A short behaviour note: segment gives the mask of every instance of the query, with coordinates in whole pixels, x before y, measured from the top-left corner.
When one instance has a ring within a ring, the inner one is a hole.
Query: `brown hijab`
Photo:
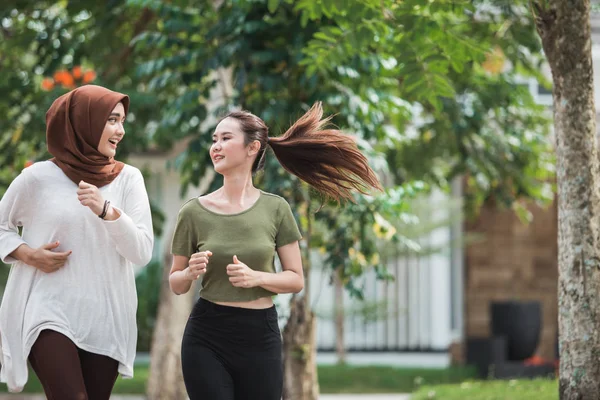
[[[100,86],[92,85],[85,85],[69,92],[56,99],[46,114],[46,133],[48,152],[54,156],[51,160],[76,184],[83,180],[96,186],[101,187],[110,183],[117,177],[124,167],[123,163],[107,157],[97,150],[106,123],[111,112],[118,103],[122,102],[126,115],[129,107],[129,98],[126,94],[117,93]]]

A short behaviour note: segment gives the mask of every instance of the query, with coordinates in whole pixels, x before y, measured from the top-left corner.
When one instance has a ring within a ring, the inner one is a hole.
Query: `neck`
[[[221,194],[230,204],[243,205],[247,199],[253,197],[257,190],[253,184],[251,174],[233,174],[224,176],[224,183],[221,189]]]

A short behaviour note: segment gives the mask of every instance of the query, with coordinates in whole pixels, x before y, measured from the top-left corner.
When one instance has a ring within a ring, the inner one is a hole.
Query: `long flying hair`
[[[317,102],[280,137],[268,137],[268,128],[262,119],[247,111],[239,111],[231,112],[223,118],[233,118],[238,120],[245,135],[246,145],[258,139],[262,146],[252,168],[253,173],[264,168],[266,148],[269,145],[282,167],[308,184],[321,193],[338,201],[345,200],[353,201],[352,192],[355,190],[367,195],[370,189],[382,190],[379,180],[368,164],[367,158],[361,153],[354,139],[341,131],[327,127],[331,117],[323,118],[322,102]]]

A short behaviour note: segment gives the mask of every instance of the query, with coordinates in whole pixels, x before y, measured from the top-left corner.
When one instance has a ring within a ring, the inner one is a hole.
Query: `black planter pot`
[[[503,302],[492,302],[490,307],[491,321],[491,330],[492,336],[506,336],[508,352],[507,358],[511,361],[521,361],[533,356],[539,342],[541,327],[541,304],[537,301],[519,302],[521,301],[507,301]]]

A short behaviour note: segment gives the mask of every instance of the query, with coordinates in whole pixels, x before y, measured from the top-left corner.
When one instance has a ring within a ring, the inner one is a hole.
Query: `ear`
[[[260,141],[256,140],[254,141],[248,145],[248,154],[249,156],[253,156],[257,154],[260,150],[260,146],[261,148]]]

